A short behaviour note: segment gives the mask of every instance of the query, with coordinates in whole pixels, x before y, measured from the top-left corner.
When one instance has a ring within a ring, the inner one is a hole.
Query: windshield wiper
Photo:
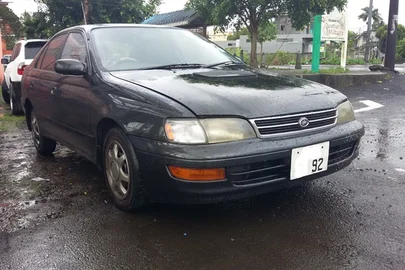
[[[205,68],[211,68],[219,66],[245,66],[245,64],[241,62],[230,61],[227,61],[218,63],[209,65],[202,66]]]
[[[141,68],[138,70],[147,70],[162,69],[164,70],[177,69],[196,68],[201,68],[205,66],[201,64],[171,64],[169,65],[156,66],[152,67]]]

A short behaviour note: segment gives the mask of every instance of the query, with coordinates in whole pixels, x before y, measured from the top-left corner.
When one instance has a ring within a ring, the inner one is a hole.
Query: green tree
[[[89,0],[90,4],[89,11],[89,23],[139,23],[152,15],[156,14],[157,8],[160,4],[162,0],[116,0],[112,1],[108,0]],[[38,12],[46,14],[47,30],[51,36],[52,35],[61,30],[76,25],[83,24],[83,15],[81,3],[81,0],[35,0],[39,5]]]
[[[385,47],[388,29],[388,25],[384,25],[379,27],[376,33],[376,36],[379,40],[380,51],[385,52]],[[397,40],[401,41],[399,40],[405,39],[405,26],[400,24],[398,24],[398,30],[397,28],[398,34]]]
[[[356,47],[356,43],[358,38],[358,36],[355,32],[351,31],[349,31],[348,36],[348,50],[352,52],[354,51]]]
[[[383,20],[380,13],[379,14],[379,9],[373,9],[372,12],[372,22],[373,20],[372,28],[375,30],[377,30]],[[361,13],[358,17],[358,19],[362,20],[365,22],[369,21],[368,20],[368,15],[370,8],[368,7],[364,7],[366,8],[362,8],[363,13]]]
[[[243,26],[247,27],[251,35],[251,40],[250,65],[257,68],[257,44],[259,40],[259,28],[263,22],[265,22],[282,14],[288,14],[292,21],[293,27],[300,29],[309,24],[314,14],[322,14],[331,12],[334,8],[343,9],[347,3],[347,0],[311,0],[309,1],[295,0],[208,0],[189,0],[187,6],[194,8],[202,14],[205,14],[211,22],[225,28],[231,25],[239,29]]]
[[[31,14],[26,12],[21,16],[21,21],[23,25],[23,31],[25,35],[26,38],[31,39],[37,38],[40,39],[50,38],[50,33],[48,29],[49,27],[49,22],[47,19],[47,14],[43,12],[36,12],[31,15]]]
[[[228,34],[227,40],[236,40],[240,39],[240,36],[244,35],[249,36],[249,30],[245,27],[244,27],[239,30],[238,30],[235,32],[229,35]]]
[[[260,64],[264,63],[263,62],[263,44],[264,42],[272,40],[276,38],[277,30],[275,24],[268,21],[263,23],[262,23],[259,29],[258,41],[260,45]]]
[[[397,49],[397,54],[399,59],[405,59],[405,38],[403,39],[398,42]]]
[[[6,6],[0,5],[0,27],[2,36],[5,40],[6,41],[7,49],[12,49],[14,45],[14,44],[21,36],[23,31],[22,30],[22,25],[18,17],[14,14],[12,10]]]

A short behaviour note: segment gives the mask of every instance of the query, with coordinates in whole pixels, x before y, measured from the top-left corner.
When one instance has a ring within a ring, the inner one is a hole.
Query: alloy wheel
[[[130,181],[129,164],[126,153],[121,145],[118,141],[113,140],[109,144],[106,154],[106,161],[105,168],[108,181],[110,187],[115,197],[120,200],[124,200],[129,192]]]

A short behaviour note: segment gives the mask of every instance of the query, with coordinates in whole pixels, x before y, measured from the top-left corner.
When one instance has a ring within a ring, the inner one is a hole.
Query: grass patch
[[[22,126],[25,121],[25,117],[24,115],[18,116],[14,116],[12,115],[8,104],[5,103],[1,97],[0,98],[0,132],[5,131],[16,129],[21,126]]]

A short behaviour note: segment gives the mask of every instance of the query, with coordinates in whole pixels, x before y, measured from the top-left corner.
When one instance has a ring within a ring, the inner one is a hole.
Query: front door
[[[51,121],[51,117],[53,112],[51,108],[50,98],[52,86],[54,87],[59,77],[59,75],[55,73],[53,68],[55,63],[59,58],[61,54],[61,50],[62,49],[68,34],[63,34],[55,37],[51,40],[36,62],[34,63],[34,67],[29,75],[30,80],[29,82],[29,96],[40,125],[41,133],[49,137],[59,140],[55,133],[55,127]]]
[[[52,121],[62,133],[62,140],[67,146],[71,146],[74,150],[87,157],[91,157],[93,150],[94,139],[89,124],[88,104],[91,100],[92,93],[90,87],[90,83],[87,76],[79,75],[60,75],[55,85],[52,86],[51,95]],[[87,50],[84,36],[79,31],[70,33],[62,50],[61,59],[76,59],[86,63],[88,62],[87,55]]]

